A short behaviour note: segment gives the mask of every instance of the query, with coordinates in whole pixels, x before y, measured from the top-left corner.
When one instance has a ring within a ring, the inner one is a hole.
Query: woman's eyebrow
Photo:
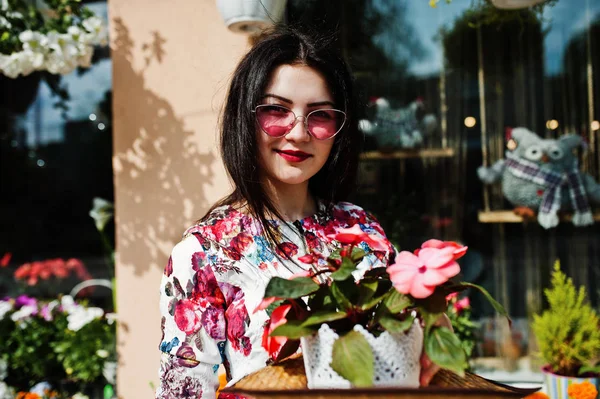
[[[281,101],[289,104],[293,104],[293,101],[284,97],[269,93],[268,93],[263,96],[263,99],[269,97],[277,99]],[[327,105],[334,106],[334,103],[330,101],[323,101],[319,102],[316,102],[307,104],[308,107],[314,107],[318,106]]]

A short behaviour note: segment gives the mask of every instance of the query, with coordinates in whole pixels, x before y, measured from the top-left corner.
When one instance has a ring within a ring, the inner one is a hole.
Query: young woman
[[[326,235],[357,224],[366,232],[386,236],[375,219],[361,208],[344,201],[352,188],[356,174],[361,136],[357,128],[355,95],[350,72],[331,40],[315,37],[287,28],[278,28],[254,46],[237,67],[227,97],[221,126],[221,154],[234,186],[233,192],[217,204],[195,225],[189,228],[173,250],[162,279],[160,306],[162,318],[160,385],[156,398],[214,398],[218,383],[218,367],[224,363],[229,385],[269,364],[271,360],[262,345],[268,316],[266,311],[253,312],[260,302],[269,279],[274,276],[287,277],[304,270],[305,265],[296,259],[313,250],[328,255],[332,245]],[[389,251],[375,252],[366,257],[359,267],[363,270],[386,265],[393,260],[394,250],[390,243]],[[426,385],[437,370],[423,357],[422,384]]]

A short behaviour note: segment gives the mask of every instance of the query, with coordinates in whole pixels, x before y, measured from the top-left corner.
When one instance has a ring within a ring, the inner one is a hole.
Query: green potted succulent
[[[576,288],[571,278],[567,277],[560,269],[560,263],[556,261],[552,275],[551,288],[544,290],[550,308],[535,316],[532,328],[538,344],[540,356],[546,364],[543,368],[546,386],[552,399],[569,399],[568,386],[574,383],[580,383],[588,381],[597,386],[600,380],[600,367],[593,365],[600,354],[600,319],[598,315],[587,301],[585,287]]]

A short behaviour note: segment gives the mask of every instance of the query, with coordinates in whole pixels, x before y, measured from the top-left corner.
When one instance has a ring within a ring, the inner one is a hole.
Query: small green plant
[[[533,330],[538,342],[541,357],[548,365],[552,372],[560,375],[575,377],[587,372],[596,372],[600,371],[590,367],[595,358],[600,355],[600,320],[597,314],[587,301],[584,287],[576,289],[571,278],[567,277],[560,269],[560,262],[556,261],[552,275],[551,288],[544,291],[550,307],[540,315],[534,315]]]

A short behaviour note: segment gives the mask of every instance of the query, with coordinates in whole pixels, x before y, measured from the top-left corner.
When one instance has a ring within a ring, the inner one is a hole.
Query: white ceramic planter
[[[544,382],[547,393],[551,399],[569,399],[568,390],[569,385],[577,383],[578,384],[588,381],[594,385],[600,390],[600,378],[581,378],[561,376],[550,372],[548,367],[546,367],[542,370],[544,377]]]
[[[521,9],[526,8],[542,3],[547,0],[491,0],[492,4],[497,8],[502,9]]]
[[[287,0],[216,0],[217,7],[224,20],[227,27],[231,30],[238,33],[245,33],[249,34],[258,32],[272,25],[282,21],[285,11]]]
[[[423,343],[423,331],[416,320],[415,323],[407,333],[392,334],[385,332],[378,337],[374,337],[360,325],[355,326],[354,330],[365,336],[373,351],[375,361],[374,368],[374,385],[380,387],[398,387],[415,388],[419,387],[420,359]],[[349,381],[337,374],[331,367],[333,343],[338,338],[338,334],[324,324],[314,336],[301,338],[301,344],[309,389],[347,389],[352,387]]]

